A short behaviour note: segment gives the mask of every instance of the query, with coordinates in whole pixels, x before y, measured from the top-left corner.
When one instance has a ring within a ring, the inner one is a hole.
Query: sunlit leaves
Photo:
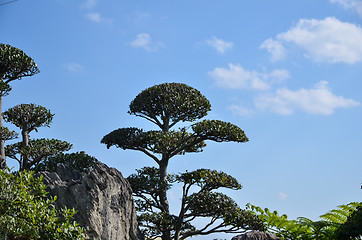
[[[8,82],[14,80],[19,79],[26,76],[31,76],[35,74],[39,73],[37,66],[33,59],[28,56],[21,50],[10,45],[6,44],[0,44],[0,81]]]
[[[33,172],[22,171],[15,173],[10,173],[5,170],[0,170],[0,239],[40,239],[79,240],[84,239],[83,230],[80,226],[71,219],[76,212],[72,209],[65,208],[57,210],[54,205],[55,198],[47,197],[46,186],[43,182],[41,177],[34,177]]]
[[[192,127],[193,130],[198,136],[203,137],[208,140],[212,140],[218,142],[225,142],[229,141],[242,142],[247,142],[248,140],[243,130],[236,126],[236,125],[218,120],[203,120],[203,121],[193,124]]]
[[[348,235],[352,232],[345,232],[336,239],[335,235],[338,231],[339,226],[343,225],[351,215],[362,203],[353,202],[346,205],[341,205],[321,216],[322,220],[314,221],[304,217],[300,217],[295,220],[288,220],[286,214],[280,216],[277,211],[272,212],[267,208],[263,209],[259,207],[248,204],[248,208],[256,213],[261,220],[265,223],[268,228],[268,231],[273,232],[282,239],[299,240],[311,240],[318,239],[322,240],[339,239],[356,239],[354,238],[349,238],[349,236],[357,237],[359,235]],[[344,235],[345,238],[341,237]]]
[[[33,130],[36,130],[36,128],[44,126],[49,127],[54,115],[49,110],[42,106],[33,104],[21,104],[16,106],[9,109],[3,113],[5,121],[12,123],[21,129],[30,132]]]
[[[139,94],[136,97],[131,103],[129,113],[134,115],[143,117],[152,121],[157,124],[162,128],[166,127],[167,128],[180,121],[194,121],[207,115],[207,113],[211,108],[210,101],[197,90],[184,84],[178,83],[164,83],[149,88],[143,91]]]

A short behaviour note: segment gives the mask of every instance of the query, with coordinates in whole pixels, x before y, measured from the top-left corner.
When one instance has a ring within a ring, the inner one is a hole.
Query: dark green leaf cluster
[[[124,149],[129,149],[136,148],[138,144],[138,146],[142,147],[143,145],[141,141],[141,137],[140,137],[143,132],[143,130],[136,128],[132,127],[128,128],[121,128],[113,131],[102,138],[101,143],[106,144],[109,149],[111,146],[115,146]]]
[[[49,157],[59,153],[60,152],[68,151],[72,148],[72,144],[68,143],[68,142],[55,139],[46,139],[35,139],[29,141],[29,146],[23,147],[22,143],[20,142],[10,145],[6,146],[5,151],[7,156],[14,159],[18,161],[20,165],[20,169],[29,169],[38,165],[42,161]],[[27,156],[29,161],[27,166],[22,166],[21,156]]]
[[[128,149],[139,150],[141,151],[146,150],[153,153],[165,154],[172,155],[172,152],[181,149],[183,150],[176,153],[179,154],[184,154],[187,152],[199,152],[202,148],[207,145],[202,141],[195,143],[192,142],[194,138],[191,133],[187,133],[183,128],[179,131],[170,131],[166,132],[160,131],[149,131],[145,132],[141,129],[135,128],[121,128],[110,133],[103,137],[101,143],[107,144],[107,148],[114,146],[124,149]]]
[[[156,124],[162,129],[166,131],[180,121],[189,121],[191,122],[201,118],[207,115],[207,112],[211,110],[211,105],[205,96],[204,96],[197,90],[187,85],[179,83],[164,83],[149,88],[143,91],[139,94],[136,97],[131,103],[129,113],[138,116],[145,118]]]
[[[32,168],[36,171],[52,171],[50,172],[56,171],[58,164],[63,164],[68,165],[68,166],[81,172],[86,172],[89,170],[94,168],[94,164],[98,161],[96,158],[89,155],[82,151],[83,152],[69,153],[59,153],[53,156],[46,157],[44,161],[38,162],[40,163],[36,165]]]
[[[223,172],[219,172],[215,170],[205,169],[199,169],[194,171],[179,174],[176,178],[177,181],[183,183],[187,185],[194,185],[199,187],[203,191],[209,191],[223,187],[235,190],[239,190],[242,187],[235,178]]]
[[[178,224],[179,222],[179,217],[174,215],[170,215],[160,212],[154,213],[156,212],[147,212],[145,213],[139,214],[137,217],[138,223],[139,223],[141,227],[141,231],[143,232],[144,236],[159,236],[162,231],[162,226],[166,225],[171,232],[175,232]],[[184,222],[180,230],[180,231],[184,233],[189,233],[193,231],[196,231],[196,228],[191,224],[186,222],[185,224]]]
[[[236,179],[226,173],[208,169],[199,169],[194,171],[167,176],[166,186],[163,186],[164,182],[160,181],[160,170],[153,167],[144,167],[135,174],[130,175],[127,179],[131,185],[135,199],[136,207],[141,225],[147,236],[160,236],[164,227],[171,231],[175,235],[180,233],[183,237],[214,232],[240,232],[240,230],[251,229],[264,230],[263,224],[256,215],[248,211],[240,209],[236,203],[229,197],[224,194],[211,191],[222,187],[232,189],[240,189],[241,186]],[[170,214],[164,214],[160,198],[160,189],[169,189],[176,182],[183,184],[183,193],[180,214],[177,216]],[[208,227],[202,229],[198,229],[191,223],[194,219],[199,217],[211,219]],[[192,186],[196,186],[200,189],[194,193],[190,193]],[[222,223],[215,223],[220,220]]]
[[[335,233],[335,238],[338,240],[346,240],[357,239],[361,239],[362,235],[362,201],[357,208],[348,218],[344,223],[339,226]]]
[[[83,230],[77,223],[71,220],[75,213],[74,209],[69,209],[65,208],[56,210],[54,203],[57,198],[47,197],[46,186],[43,182],[41,177],[34,177],[33,172],[23,171],[10,173],[6,170],[0,170],[0,239],[23,239],[42,240],[47,239],[70,240],[80,240],[84,239]]]
[[[3,81],[0,80],[0,96],[7,96],[12,89],[13,88],[9,85],[10,84]]]
[[[187,198],[187,203],[189,207],[190,215],[201,217],[208,217],[218,219],[222,219],[226,226],[231,226],[244,229],[264,230],[264,226],[257,216],[248,211],[240,209],[238,205],[229,197],[223,193],[203,191],[198,193],[193,194]]]
[[[28,56],[21,50],[10,45],[6,44],[0,44],[0,80],[7,83],[13,80],[19,79],[26,76],[31,76],[35,74],[39,73],[37,66],[33,59]]]
[[[192,128],[195,134],[208,140],[212,140],[218,142],[226,142],[230,141],[241,142],[247,142],[248,140],[243,130],[236,126],[236,125],[218,120],[203,120],[203,121],[196,123],[192,125]]]
[[[53,119],[54,114],[52,114],[49,110],[42,106],[33,104],[21,104],[16,106],[9,109],[3,113],[5,121],[13,123],[16,126],[20,128],[29,132],[35,130],[39,127],[45,126],[49,127]]]
[[[137,174],[130,175],[127,179],[131,186],[134,196],[142,199],[136,199],[136,206],[137,210],[142,211],[147,211],[153,208],[162,209],[159,197],[160,189],[170,189],[172,181],[174,183],[174,176],[170,174],[168,175],[167,182],[160,181],[159,169],[152,167],[145,167],[137,171]],[[146,195],[150,198],[145,197]]]
[[[14,131],[10,130],[6,127],[0,127],[0,134],[1,140],[6,140],[4,141],[16,139],[18,137],[18,133],[17,133]]]

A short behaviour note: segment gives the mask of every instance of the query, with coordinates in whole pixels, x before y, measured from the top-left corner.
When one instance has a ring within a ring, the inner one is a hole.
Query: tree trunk
[[[5,142],[1,133],[2,132],[0,129],[0,169],[4,169],[6,168],[6,164],[5,147]],[[4,93],[0,92],[0,128],[4,127],[3,126],[3,121],[2,108],[2,104],[3,94]]]
[[[163,158],[159,166],[160,168],[160,182],[161,180],[160,189],[160,193],[159,193],[161,205],[162,205],[162,213],[166,216],[170,216],[169,205],[167,198],[167,173],[168,159],[164,157]],[[169,224],[166,223],[161,226],[162,230],[162,240],[172,240],[171,237],[171,232],[169,228]]]
[[[30,139],[29,133],[27,129],[23,129],[22,132],[22,147],[24,148],[28,148],[29,146],[29,137]],[[27,154],[25,154],[21,156],[22,160],[22,166],[20,170],[28,169],[29,158]]]

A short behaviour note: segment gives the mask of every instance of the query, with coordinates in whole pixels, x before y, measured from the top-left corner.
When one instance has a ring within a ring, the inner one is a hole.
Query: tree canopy
[[[11,131],[7,131],[9,130],[3,126],[2,103],[3,97],[9,94],[12,88],[9,83],[15,80],[19,80],[24,77],[28,76],[32,76],[40,72],[37,65],[32,58],[27,55],[21,50],[10,45],[1,43],[0,46],[0,169],[5,169],[6,167],[5,144],[5,140],[8,140],[14,138],[14,136]]]
[[[113,146],[126,150],[134,150],[142,152],[152,159],[157,163],[158,168],[144,168],[135,175],[131,175],[129,179],[135,195],[138,199],[136,202],[140,220],[144,225],[144,230],[150,237],[160,236],[164,240],[177,240],[196,235],[202,235],[217,232],[242,232],[248,229],[263,229],[262,225],[250,212],[240,209],[232,199],[225,195],[214,191],[221,187],[236,189],[241,187],[234,178],[224,173],[203,169],[178,175],[170,175],[167,170],[170,160],[177,155],[200,152],[206,147],[206,140],[218,142],[247,142],[248,140],[243,130],[234,124],[218,120],[201,120],[211,109],[211,105],[207,98],[197,90],[187,85],[179,83],[165,83],[150,87],[141,92],[130,104],[129,114],[141,117],[155,124],[160,129],[147,131],[136,127],[126,127],[115,130],[104,136],[101,141],[109,148]],[[167,196],[167,192],[175,181],[184,185],[184,189],[180,212],[177,216],[171,213]],[[191,223],[194,219],[200,217],[212,218],[204,228],[197,228]],[[180,122],[191,122],[189,126],[175,129],[175,125]],[[199,192],[190,192],[191,186],[200,186]]]

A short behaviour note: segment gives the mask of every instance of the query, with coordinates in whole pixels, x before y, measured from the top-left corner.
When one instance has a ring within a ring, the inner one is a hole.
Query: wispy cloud
[[[131,46],[136,48],[140,48],[144,49],[148,51],[154,51],[158,50],[159,47],[163,45],[161,42],[156,42],[155,44],[152,40],[150,35],[146,33],[141,33],[136,36],[136,39],[135,39],[131,42],[130,43]]]
[[[286,51],[284,47],[280,42],[270,38],[265,41],[264,41],[260,47],[262,49],[266,49],[271,55],[271,61],[273,62],[278,61],[284,59],[286,55]]]
[[[354,100],[345,98],[341,96],[336,96],[328,87],[328,82],[324,81],[319,81],[313,88],[309,89],[304,88],[294,91],[285,88],[277,89],[276,94],[266,94],[260,95],[253,100],[257,109],[262,111],[267,110],[284,115],[288,115],[293,113],[297,110],[301,110],[311,114],[328,115],[333,114],[337,108],[348,108],[358,106],[360,103]]]
[[[91,9],[95,7],[97,3],[97,0],[85,0],[81,6],[83,8],[87,9]]]
[[[337,19],[332,17],[328,17],[323,20],[309,19],[300,19],[296,26],[292,28],[288,31],[277,35],[276,40],[272,39],[268,39],[262,43],[260,47],[266,49],[271,55],[271,60],[275,61],[282,59],[285,55],[285,43],[289,43],[303,50],[306,56],[314,60],[313,61],[335,63],[342,62],[351,64],[362,61],[362,27],[346,22],[342,22]]]
[[[80,72],[84,70],[84,66],[80,65],[82,64],[74,63],[66,63],[62,65],[66,70],[73,73],[78,72]]]
[[[214,79],[216,85],[220,87],[234,89],[248,89],[265,90],[269,88],[271,83],[275,81],[281,81],[289,78],[289,73],[285,70],[276,70],[270,73],[262,73],[255,71],[250,71],[245,69],[238,64],[229,64],[227,68],[216,68],[212,71],[208,72],[208,75]]]
[[[233,43],[232,42],[228,42],[218,38],[214,36],[210,39],[206,40],[206,44],[211,47],[215,49],[218,53],[222,54],[226,51],[232,48],[233,47]]]
[[[345,9],[348,9],[356,11],[359,15],[361,18],[362,16],[362,0],[330,0],[331,3],[334,3],[342,5]]]
[[[241,116],[243,117],[247,117],[255,115],[255,110],[252,109],[244,106],[242,105],[232,104],[234,105],[230,105],[227,109],[233,113],[235,115]]]
[[[103,17],[100,13],[96,12],[91,12],[86,15],[88,19],[94,22],[99,23],[112,23],[113,21],[114,20]]]

